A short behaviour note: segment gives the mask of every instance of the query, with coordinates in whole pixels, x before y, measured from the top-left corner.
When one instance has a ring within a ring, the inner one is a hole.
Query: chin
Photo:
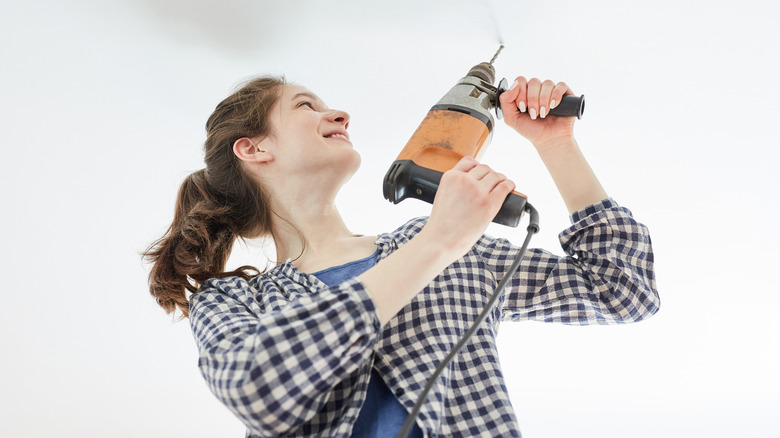
[[[344,159],[342,162],[343,165],[342,168],[344,172],[344,182],[345,182],[352,178],[359,168],[362,161],[361,156],[357,152],[353,150],[348,159]]]
[[[345,160],[348,167],[352,169],[353,169],[353,173],[359,168],[362,162],[362,159],[360,155],[355,149],[351,149],[350,159],[346,160]]]

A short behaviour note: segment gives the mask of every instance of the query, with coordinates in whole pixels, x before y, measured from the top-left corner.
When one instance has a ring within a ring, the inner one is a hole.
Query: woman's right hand
[[[504,176],[479,163],[471,157],[464,157],[449,171],[444,173],[434,199],[431,215],[422,230],[405,245],[358,277],[362,282],[375,304],[380,321],[383,326],[406,305],[452,262],[466,254],[482,235],[489,224],[495,217],[508,194],[514,189],[515,185]]]
[[[444,245],[444,250],[452,252],[456,259],[466,254],[483,234],[485,230],[497,214],[505,200],[515,187],[514,183],[501,174],[467,156],[463,158],[450,170],[444,173],[435,197],[430,217],[427,224],[420,234],[426,234],[439,244]]]

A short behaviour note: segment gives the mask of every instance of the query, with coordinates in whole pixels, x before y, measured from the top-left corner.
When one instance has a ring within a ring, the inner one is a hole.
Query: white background
[[[472,65],[491,58],[501,38],[507,47],[495,63],[499,77],[532,76],[564,81],[587,98],[586,113],[575,129],[578,141],[608,192],[651,229],[662,308],[656,316],[640,324],[602,327],[570,327],[528,322],[503,324],[499,337],[503,367],[524,437],[780,437],[780,369],[777,268],[778,227],[777,122],[780,115],[777,7],[773,1],[458,1],[292,2],[173,0],[52,0],[36,2],[4,2],[0,9],[0,120],[3,138],[0,153],[2,255],[0,297],[0,437],[239,437],[245,429],[209,392],[196,367],[197,355],[187,322],[173,323],[148,295],[146,266],[138,255],[170,225],[177,188],[187,174],[203,167],[204,124],[215,105],[241,81],[257,74],[279,74],[316,92],[331,107],[347,110],[352,116],[350,132],[364,164],[339,197],[338,204],[354,233],[388,232],[411,217],[428,214],[430,206],[412,199],[394,207],[381,196],[381,178],[426,112]],[[510,176],[541,213],[542,232],[531,243],[561,254],[556,234],[569,224],[565,208],[532,145],[501,123],[483,161]],[[249,262],[262,268],[273,254],[258,245],[238,248],[228,266]],[[488,233],[521,242],[525,230],[492,226]]]

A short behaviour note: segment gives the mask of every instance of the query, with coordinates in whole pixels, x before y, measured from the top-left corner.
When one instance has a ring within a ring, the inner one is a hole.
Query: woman
[[[190,175],[180,188],[174,221],[167,233],[146,254],[154,263],[150,277],[151,293],[168,313],[178,309],[189,318],[200,353],[199,367],[211,390],[248,427],[247,436],[394,436],[431,374],[479,313],[518,250],[507,241],[482,235],[515,184],[471,158],[465,158],[443,176],[429,218],[415,218],[390,234],[356,236],[346,226],[333,202],[339,189],[357,170],[361,159],[349,140],[349,114],[332,109],[306,89],[268,76],[250,82],[219,104],[207,123],[206,168]],[[530,250],[493,313],[438,381],[418,417],[414,436],[520,436],[519,429],[503,381],[494,345],[499,321],[532,319],[573,324],[634,322],[653,314],[658,308],[649,235],[645,227],[633,220],[629,211],[610,200],[577,147],[573,134],[574,118],[545,117],[570,90],[566,84],[519,77],[500,100],[506,123],[532,142],[552,176],[571,215],[573,225],[560,234],[566,258],[539,249]],[[257,276],[247,266],[223,273],[234,239],[272,236],[280,264]]]

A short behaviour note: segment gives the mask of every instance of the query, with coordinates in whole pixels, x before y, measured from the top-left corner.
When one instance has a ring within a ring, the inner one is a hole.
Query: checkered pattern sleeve
[[[655,282],[651,241],[647,228],[633,219],[631,212],[611,199],[607,199],[571,215],[572,226],[560,233],[559,238],[566,256],[561,257],[540,249],[531,249],[526,254],[517,272],[508,285],[502,303],[502,319],[554,322],[575,325],[620,323],[639,321],[657,312],[660,304]],[[503,239],[495,239],[485,236],[474,246],[498,280],[502,277],[514,260],[518,248]]]
[[[212,392],[247,426],[252,436],[267,437],[285,435],[311,419],[325,406],[334,387],[343,379],[371,358],[373,347],[382,329],[373,303],[360,281],[354,279],[336,286],[312,292],[296,290],[292,284],[282,287],[272,282],[255,281],[247,282],[237,276],[207,280],[190,300],[190,322],[199,351],[199,368]]]

